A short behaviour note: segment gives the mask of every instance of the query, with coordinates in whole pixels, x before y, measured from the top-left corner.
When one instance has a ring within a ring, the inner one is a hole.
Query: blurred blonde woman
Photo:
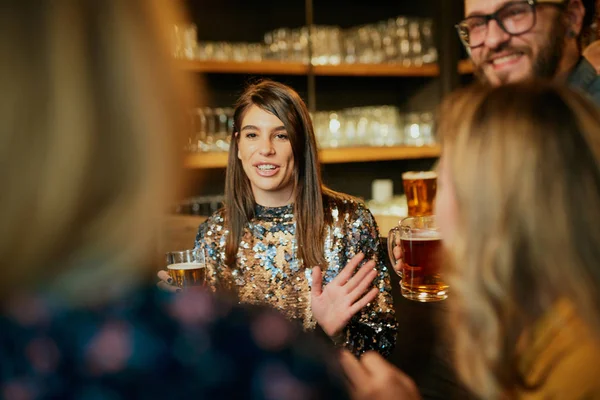
[[[145,0],[7,0],[0,7],[0,86],[3,90],[0,99],[0,257],[3,267],[0,282],[0,397],[7,399],[85,398],[241,398],[345,398],[345,392],[334,366],[328,364],[329,355],[272,311],[241,309],[228,306],[200,291],[175,297],[155,290],[150,274],[158,221],[178,190],[179,134],[186,131],[183,121],[192,100],[187,91],[190,85],[178,76],[169,51],[170,32],[179,16],[173,1]]]
[[[567,88],[538,84],[510,85],[497,88],[472,88],[458,92],[445,101],[437,128],[443,141],[436,209],[441,232],[451,260],[450,278],[452,311],[450,319],[456,345],[456,366],[460,376],[475,394],[485,399],[600,399],[600,242],[600,114],[589,100]],[[354,385],[369,386],[364,377],[370,370],[387,379],[373,380],[369,400],[392,394],[417,399],[416,391],[406,376],[374,355],[360,362],[345,355],[344,362]],[[355,398],[362,398],[363,393],[355,393]]]

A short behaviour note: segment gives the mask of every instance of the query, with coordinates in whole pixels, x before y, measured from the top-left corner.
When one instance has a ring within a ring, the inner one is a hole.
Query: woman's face
[[[291,143],[287,132],[282,121],[272,114],[253,104],[246,112],[242,120],[240,131],[236,133],[238,140],[238,157],[241,161],[245,173],[250,181],[255,201],[262,206],[275,207],[290,204],[294,198],[294,182],[293,178],[295,165]]]
[[[438,168],[438,183],[435,207],[435,211],[440,232],[445,243],[449,244],[455,236],[457,228],[458,210],[452,180],[450,174],[449,161],[446,151],[442,156]]]

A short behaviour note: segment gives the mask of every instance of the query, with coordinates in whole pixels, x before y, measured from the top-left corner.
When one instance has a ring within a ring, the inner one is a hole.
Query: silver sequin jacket
[[[247,224],[238,249],[236,268],[230,268],[225,263],[225,246],[228,233],[224,225],[223,211],[218,211],[200,225],[196,240],[196,247],[205,249],[208,260],[210,285],[217,290],[227,290],[235,293],[241,303],[268,305],[279,310],[290,319],[300,321],[306,330],[316,329],[316,322],[312,314],[310,304],[311,266],[305,266],[297,256],[296,227],[292,205],[270,208],[257,205],[254,218]],[[373,284],[380,290],[375,300],[353,317],[342,333],[344,346],[357,355],[368,350],[376,350],[387,357],[394,347],[397,328],[392,300],[389,273],[383,261],[378,229],[372,214],[362,203],[346,200],[351,202],[348,212],[341,212],[332,200],[326,212],[331,213],[333,224],[327,227],[324,243],[324,255],[328,264],[324,270],[323,286],[327,285],[341,270],[354,255],[360,252],[365,253],[367,259],[375,260],[379,272]]]

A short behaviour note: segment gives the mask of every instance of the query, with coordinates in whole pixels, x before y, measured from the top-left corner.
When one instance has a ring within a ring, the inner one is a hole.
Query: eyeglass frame
[[[478,48],[484,45],[485,38],[480,45],[472,46],[463,39],[463,35],[461,31],[461,25],[470,18],[484,18],[486,23],[486,31],[491,20],[494,20],[503,31],[512,37],[513,36],[518,36],[526,33],[535,27],[537,20],[537,10],[536,6],[542,4],[554,5],[562,8],[568,4],[569,0],[521,0],[519,1],[511,1],[506,3],[494,12],[489,14],[481,15],[476,15],[470,16],[460,21],[455,27],[460,40],[467,50]],[[522,32],[515,34],[508,32],[502,21],[498,18],[498,14],[508,6],[516,3],[525,3],[529,5],[533,13],[533,22],[530,28]]]

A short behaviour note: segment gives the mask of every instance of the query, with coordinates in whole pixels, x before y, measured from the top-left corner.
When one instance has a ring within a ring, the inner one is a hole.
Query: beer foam
[[[421,179],[437,179],[438,176],[436,171],[422,171],[420,172],[410,171],[402,174],[402,179],[412,180]]]
[[[408,234],[403,234],[401,239],[415,241],[426,241],[441,240],[441,235],[439,231],[431,230],[413,230],[410,235]]]
[[[191,270],[195,269],[204,268],[205,266],[204,264],[200,263],[188,262],[184,262],[186,263],[176,263],[168,265],[168,269],[181,270]]]

